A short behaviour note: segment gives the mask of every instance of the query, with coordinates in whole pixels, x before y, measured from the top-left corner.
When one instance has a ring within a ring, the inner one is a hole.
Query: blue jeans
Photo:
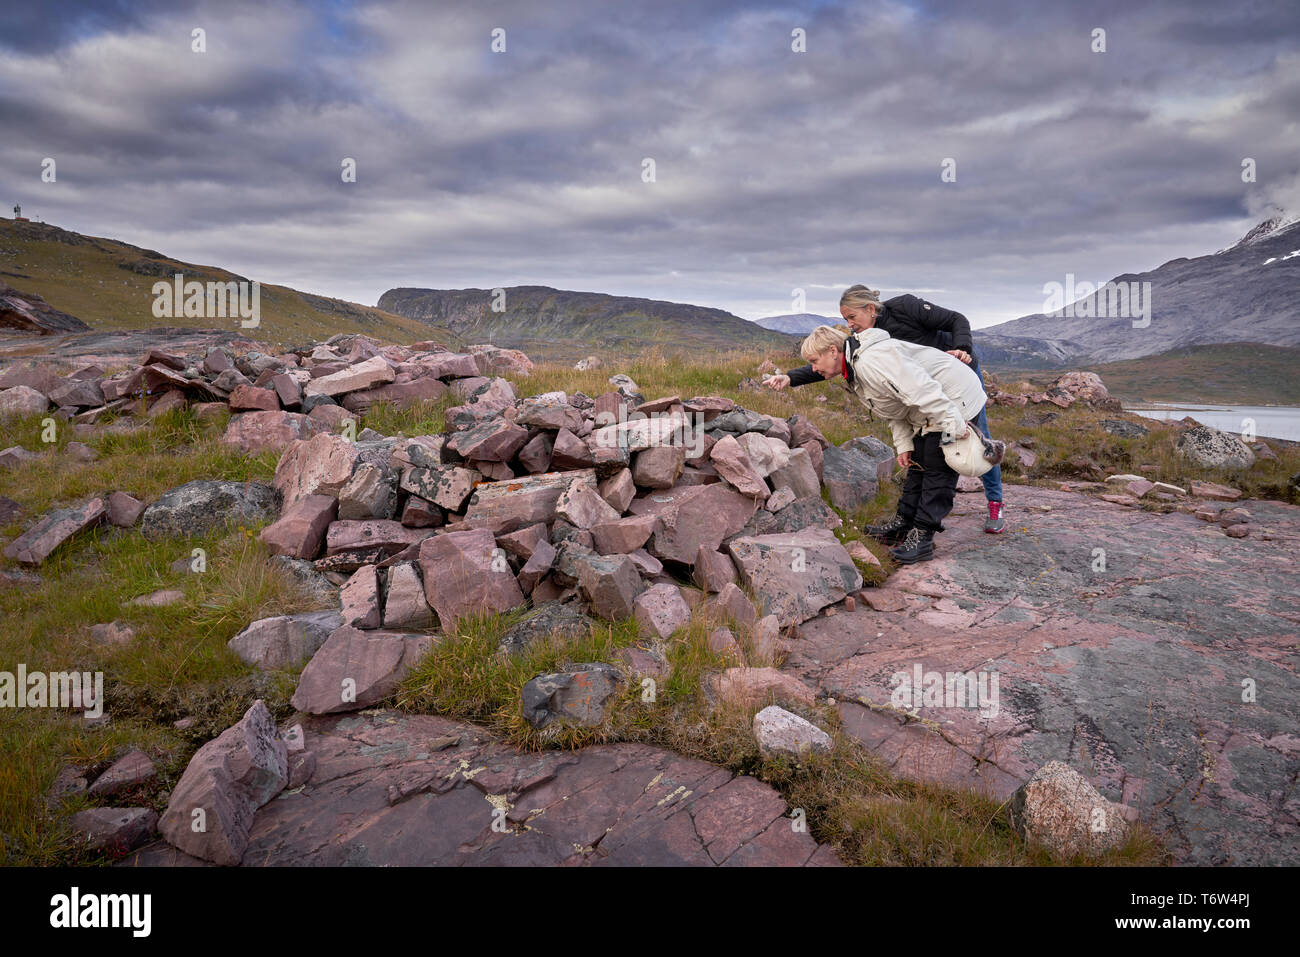
[[[1001,468],[999,464],[984,474],[981,479],[983,484],[986,498],[989,502],[1002,502],[1003,498]],[[990,436],[986,410],[988,402],[981,410],[973,422],[986,436]],[[981,384],[983,379],[979,366],[978,359],[973,356],[970,368],[980,376]]]

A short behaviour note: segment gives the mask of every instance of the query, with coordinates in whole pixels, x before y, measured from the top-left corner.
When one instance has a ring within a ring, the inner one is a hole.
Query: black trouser
[[[952,510],[959,474],[946,463],[940,442],[941,432],[936,431],[917,435],[914,439],[915,446],[912,452],[912,464],[907,473],[905,485],[898,506],[898,514],[922,530],[943,531],[942,519]]]

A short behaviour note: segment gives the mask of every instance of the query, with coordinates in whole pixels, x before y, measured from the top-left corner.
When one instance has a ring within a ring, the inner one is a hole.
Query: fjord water
[[[1246,429],[1247,420],[1253,420],[1255,435],[1266,438],[1276,438],[1300,441],[1300,408],[1276,406],[1205,405],[1189,403],[1181,403],[1176,405],[1156,404],[1144,404],[1126,407],[1126,411],[1164,421],[1181,419],[1188,415],[1203,424],[1219,430],[1240,434]]]

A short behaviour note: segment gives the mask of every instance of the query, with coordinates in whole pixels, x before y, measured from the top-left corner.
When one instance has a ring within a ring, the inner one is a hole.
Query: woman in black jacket
[[[969,323],[964,315],[907,294],[881,302],[878,292],[858,283],[845,291],[840,300],[840,313],[855,333],[873,327],[883,329],[893,338],[940,349],[968,364],[982,378],[977,358],[974,352]],[[984,531],[995,534],[1004,531],[1001,472],[1000,466],[995,466],[982,477],[988,508]],[[775,389],[824,381],[809,364],[767,379],[768,386]],[[982,409],[974,424],[987,436],[989,432],[986,411]]]

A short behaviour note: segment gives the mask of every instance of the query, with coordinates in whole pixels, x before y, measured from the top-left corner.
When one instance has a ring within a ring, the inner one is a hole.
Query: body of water
[[[1247,420],[1253,420],[1255,435],[1262,438],[1276,438],[1300,441],[1300,408],[1270,406],[1266,407],[1219,405],[1205,405],[1186,403],[1172,405],[1154,404],[1126,407],[1126,411],[1163,421],[1178,420],[1188,416],[1209,427],[1240,435],[1246,428]]]

